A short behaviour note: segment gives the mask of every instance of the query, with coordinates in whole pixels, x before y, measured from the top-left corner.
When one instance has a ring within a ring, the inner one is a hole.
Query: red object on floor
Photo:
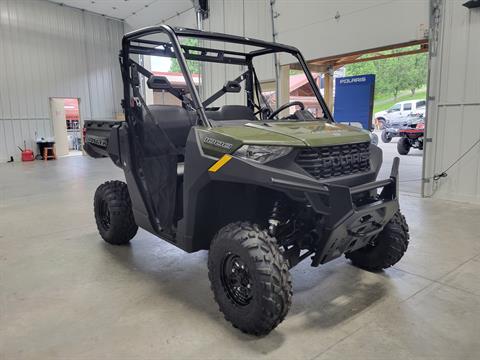
[[[21,156],[22,161],[33,161],[35,159],[33,151],[29,149],[24,149],[26,150],[22,151]]]

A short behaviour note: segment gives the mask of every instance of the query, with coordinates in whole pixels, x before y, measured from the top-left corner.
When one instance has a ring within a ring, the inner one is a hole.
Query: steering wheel
[[[304,104],[300,101],[292,101],[281,106],[276,110],[271,113],[268,117],[268,120],[270,120],[274,118],[276,116],[282,111],[290,107],[295,106],[299,106],[301,110],[304,110],[305,108]]]

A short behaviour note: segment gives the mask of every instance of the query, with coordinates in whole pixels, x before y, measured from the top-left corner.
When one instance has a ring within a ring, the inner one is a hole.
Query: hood
[[[225,126],[213,129],[214,131],[239,140],[245,144],[268,145],[301,146],[317,147],[324,146],[365,142],[370,142],[369,132],[359,128],[336,123],[329,123],[325,121],[308,121],[304,122],[292,121],[285,122],[277,121],[259,122],[250,122],[240,126]]]

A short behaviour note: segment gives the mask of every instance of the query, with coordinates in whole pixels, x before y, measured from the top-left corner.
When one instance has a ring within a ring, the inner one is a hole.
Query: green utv
[[[117,245],[128,244],[140,227],[188,252],[209,250],[208,265],[211,286],[216,300],[226,319],[243,332],[258,335],[267,334],[285,318],[291,304],[292,286],[289,269],[308,257],[314,267],[344,255],[355,265],[373,271],[384,269],[398,262],[406,251],[409,237],[407,225],[398,205],[398,157],[393,161],[390,178],[376,181],[382,162],[382,151],[371,143],[368,131],[335,123],[300,52],[294,47],[242,37],[162,25],[143,29],[126,34],[123,39],[120,61],[123,80],[125,122],[86,121],[84,150],[93,157],[110,157],[116,165],[124,170],[126,182],[109,181],[99,186],[94,197],[95,219],[101,236],[106,242]],[[305,106],[301,94],[293,101],[272,109],[273,92],[262,91],[258,68],[273,70],[273,55],[293,57],[318,107]],[[166,77],[153,74],[142,65],[147,56],[174,58],[184,76],[183,86],[176,85]],[[215,74],[231,75],[232,80],[216,87],[217,91],[201,100],[195,79],[188,68],[195,62],[212,73],[200,89],[215,88]],[[148,90],[168,101],[171,105],[147,105],[145,95]],[[195,38],[194,46],[181,43],[181,38]],[[213,65],[220,67],[217,74]]]

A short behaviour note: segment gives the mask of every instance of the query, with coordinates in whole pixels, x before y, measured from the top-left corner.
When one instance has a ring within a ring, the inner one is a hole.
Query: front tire
[[[402,258],[408,247],[409,241],[409,229],[404,216],[398,210],[374,241],[374,245],[369,245],[349,253],[345,254],[346,258],[350,259],[355,266],[372,271],[379,271],[395,264]]]
[[[401,138],[400,138],[397,144],[397,150],[400,155],[406,155],[409,153],[411,146],[411,144],[408,138],[403,137]]]
[[[111,244],[118,245],[128,244],[130,240],[134,237],[138,229],[134,219],[131,204],[131,200],[129,195],[127,186],[124,182],[118,181],[108,181],[97,188],[94,198],[94,208],[95,218],[98,230],[102,238],[107,242]]]
[[[292,290],[291,279],[287,262],[280,251],[275,239],[271,237],[257,225],[246,222],[236,222],[223,227],[216,235],[211,243],[208,262],[209,276],[215,299],[226,320],[231,322],[233,326],[246,333],[259,336],[268,334],[285,318],[291,304]]]
[[[390,143],[392,139],[392,136],[387,132],[388,131],[384,129],[381,134],[381,136],[382,142],[386,143]]]
[[[385,129],[386,123],[385,119],[380,117],[381,118],[377,118],[378,129],[381,130]]]

